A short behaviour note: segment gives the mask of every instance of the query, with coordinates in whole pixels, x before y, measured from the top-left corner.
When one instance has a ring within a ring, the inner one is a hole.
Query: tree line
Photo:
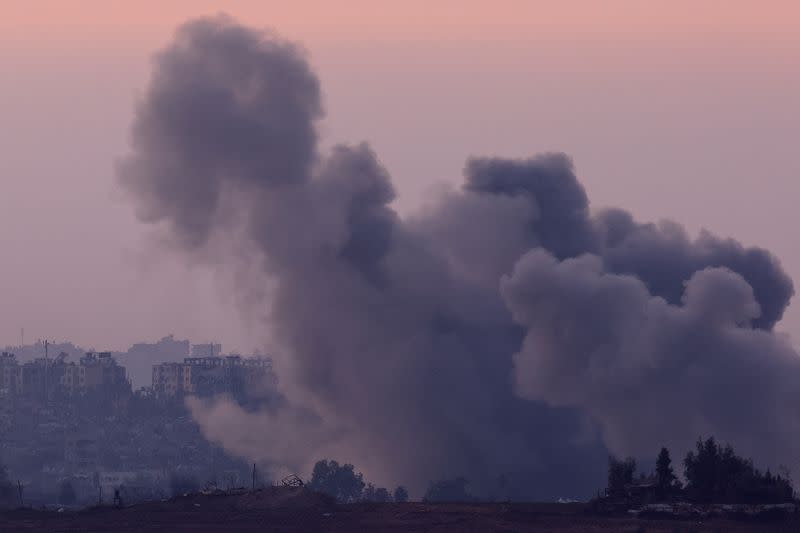
[[[329,495],[341,503],[352,503],[361,501],[378,502],[406,502],[408,498],[408,493],[404,486],[398,486],[390,493],[388,489],[383,487],[377,487],[371,483],[366,483],[361,472],[356,472],[352,464],[340,465],[336,460],[320,460],[315,464],[308,487]]]
[[[653,487],[654,496],[660,501],[678,499],[699,503],[778,503],[791,502],[794,497],[794,490],[788,470],[776,475],[768,469],[764,472],[755,467],[752,461],[737,455],[730,444],[720,445],[712,436],[705,440],[698,439],[695,450],[689,452],[683,460],[685,485],[675,475],[669,450],[663,447],[657,457],[655,471],[649,476],[642,473],[635,480],[636,462],[632,457],[623,460],[610,456],[609,461],[607,491],[609,495],[623,495],[636,485]]]
[[[794,501],[793,483],[787,470],[775,475],[768,469],[763,472],[754,466],[753,461],[737,455],[730,444],[722,445],[711,437],[705,440],[698,439],[695,449],[686,454],[683,463],[683,476],[685,483],[681,482],[675,472],[669,450],[663,446],[657,457],[654,471],[649,474],[637,471],[637,464],[634,458],[619,459],[610,455],[608,467],[607,495],[628,497],[634,489],[646,489],[655,501],[685,500],[700,503],[781,503]],[[315,465],[307,487],[327,494],[342,503],[367,502],[407,502],[409,496],[405,487],[399,486],[392,491],[365,481],[362,473],[356,471],[352,464],[341,464],[333,460],[320,460]],[[467,491],[468,481],[463,477],[430,482],[422,501],[437,502],[462,502],[476,499]],[[17,505],[17,488],[11,481],[5,468],[0,463],[0,508]],[[170,482],[173,495],[198,490],[199,484],[192,478],[173,477]],[[66,504],[74,502],[75,495],[70,484],[63,482],[59,492],[59,502]]]
[[[365,483],[363,476],[360,472],[356,472],[354,466],[350,464],[341,465],[335,461],[320,460],[316,463],[308,487],[315,490],[328,494],[341,503],[351,503],[363,501],[372,502],[407,502],[409,496],[405,487],[399,486],[390,493],[388,489],[375,486],[371,483]],[[467,489],[469,482],[465,477],[457,477],[452,479],[444,479],[430,482],[422,500],[426,502],[463,502],[472,501],[476,499]]]

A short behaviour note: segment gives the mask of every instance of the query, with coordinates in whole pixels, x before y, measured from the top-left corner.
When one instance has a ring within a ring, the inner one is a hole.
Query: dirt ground
[[[227,495],[190,495],[166,502],[147,503],[120,509],[106,507],[74,512],[62,512],[21,509],[0,513],[0,532],[137,532],[160,531],[195,532],[228,531],[313,532],[513,532],[598,532],[653,533],[800,532],[800,519],[792,517],[772,522],[752,522],[717,519],[702,520],[644,519],[628,517],[592,516],[581,504],[430,504],[420,503],[335,505],[323,496],[299,490],[268,489],[263,491],[235,496]]]

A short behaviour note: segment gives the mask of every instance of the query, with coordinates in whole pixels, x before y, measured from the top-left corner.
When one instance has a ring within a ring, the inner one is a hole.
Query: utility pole
[[[44,379],[44,390],[45,402],[47,405],[49,399],[48,392],[48,349],[49,341],[45,339],[45,356]]]
[[[20,479],[19,481],[18,479],[18,492],[20,504],[20,507],[24,507],[23,496],[23,490]]]
[[[252,477],[252,488],[253,492],[255,490],[256,476],[256,465],[254,462],[253,466]]]

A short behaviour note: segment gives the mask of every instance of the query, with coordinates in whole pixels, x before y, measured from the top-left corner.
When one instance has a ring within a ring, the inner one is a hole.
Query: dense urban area
[[[538,506],[492,507],[486,501],[509,502],[513,499],[501,491],[487,497],[471,495],[468,478],[431,480],[421,502],[435,507],[398,507],[410,499],[405,487],[386,488],[373,486],[351,465],[329,460],[318,461],[306,482],[296,476],[275,480],[205,439],[183,402],[188,394],[200,398],[224,395],[244,407],[256,409],[276,399],[278,379],[270,358],[259,355],[224,354],[219,343],[195,344],[168,336],[157,342],[135,344],[125,352],[85,351],[69,343],[53,344],[47,342],[9,347],[0,354],[0,509],[7,509],[0,522],[22,530],[35,530],[48,520],[58,527],[91,524],[122,531],[140,529],[142,517],[157,510],[162,520],[145,524],[156,528],[187,520],[199,528],[231,519],[245,529],[263,521],[283,520],[300,528],[321,526],[336,513],[342,532],[372,527],[387,530],[429,525],[431,519],[444,531],[456,531],[463,520],[484,521],[487,527],[527,527],[543,519],[555,529],[579,526],[586,531],[631,526],[630,519],[665,519],[681,526],[704,520],[734,530],[748,531],[740,521],[779,518],[782,525],[795,525],[798,509],[789,472],[763,471],[712,437],[700,439],[679,465],[674,464],[666,447],[657,454],[654,470],[640,469],[634,459],[609,458],[607,487],[587,504],[564,500],[557,507]],[[86,510],[62,519],[59,513],[94,507],[117,510],[119,514],[101,515]],[[366,502],[381,503],[386,507],[358,507]]]
[[[183,405],[186,394],[202,397],[225,394],[244,406],[267,401],[277,382],[269,357],[223,354],[220,344],[194,344],[168,336],[153,344],[135,344],[126,352],[87,352],[69,343],[52,344],[47,342],[9,347],[0,356],[0,475],[16,490],[4,498],[25,506],[57,505],[83,506],[101,501],[110,502],[117,491],[129,502],[163,498],[182,491],[199,489],[205,486],[236,487],[252,483],[252,466],[236,459],[205,439]]]

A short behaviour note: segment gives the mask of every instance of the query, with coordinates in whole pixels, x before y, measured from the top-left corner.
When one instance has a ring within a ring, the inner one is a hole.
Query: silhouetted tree
[[[320,460],[315,464],[309,486],[311,488],[330,495],[340,502],[345,503],[354,502],[361,499],[365,484],[361,473],[355,473],[353,465],[349,464],[340,465],[335,461]]]
[[[470,501],[474,498],[467,492],[466,488],[468,481],[462,477],[449,480],[442,480],[430,483],[423,500],[427,502],[461,502]]]
[[[636,467],[636,460],[630,457],[624,460],[620,460],[613,456],[609,456],[608,479],[608,488],[609,492],[620,492],[624,490],[626,485],[632,483]]]
[[[701,502],[764,503],[775,503],[791,501],[793,494],[792,482],[786,477],[773,475],[769,470],[764,474],[754,467],[752,461],[736,455],[730,445],[723,447],[717,444],[715,438],[711,437],[706,440],[699,439],[696,444],[696,451],[688,453],[684,461],[685,475],[687,482],[687,494],[693,500]]]
[[[721,460],[719,456],[719,448],[714,438],[711,437],[705,441],[699,439],[696,444],[696,452],[689,452],[684,460],[685,474],[687,481],[687,488],[693,499],[700,501],[711,501],[717,491],[718,483],[717,479],[721,464]]]
[[[375,486],[371,483],[367,483],[362,493],[362,500],[366,501],[370,501],[370,502],[375,500],[375,494],[376,490]]]
[[[404,486],[399,486],[394,490],[393,497],[394,501],[399,503],[408,502],[408,493]]]
[[[382,487],[378,487],[375,491],[374,501],[380,503],[385,503],[391,501],[391,496],[387,488]]]
[[[677,479],[672,468],[672,461],[668,450],[666,447],[662,447],[656,462],[656,475],[657,479],[659,496],[663,498],[671,492]]]
[[[74,488],[72,484],[69,480],[63,480],[60,485],[59,491],[58,502],[63,505],[73,505],[77,502],[77,497]]]
[[[391,501],[391,496],[388,490],[382,487],[375,487],[372,483],[368,483],[363,491],[362,496],[363,501],[383,503]]]

